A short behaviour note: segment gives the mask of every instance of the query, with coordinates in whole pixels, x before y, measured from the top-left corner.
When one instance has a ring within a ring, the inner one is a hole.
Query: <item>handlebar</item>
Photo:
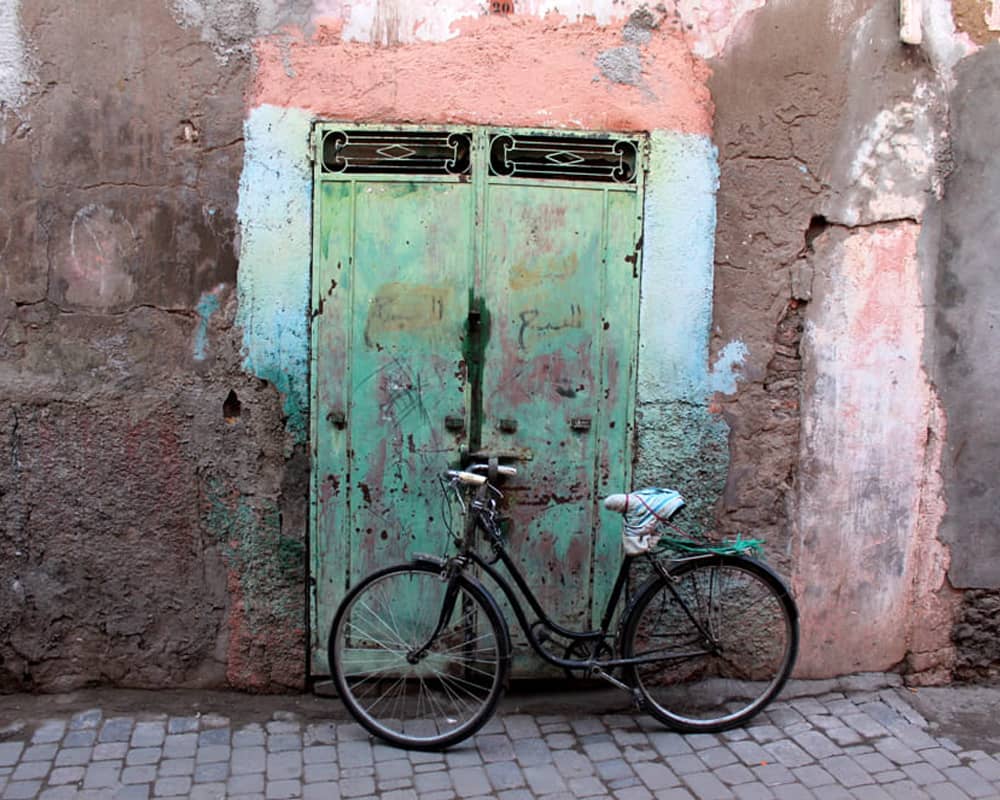
[[[448,470],[446,474],[450,478],[467,484],[479,486],[486,483],[486,477],[465,471],[457,470]]]
[[[496,468],[498,474],[506,476],[513,476],[517,475],[517,469],[513,467],[504,465],[497,465]],[[490,468],[489,464],[481,464],[471,464],[467,467],[467,471],[472,472],[488,472]]]

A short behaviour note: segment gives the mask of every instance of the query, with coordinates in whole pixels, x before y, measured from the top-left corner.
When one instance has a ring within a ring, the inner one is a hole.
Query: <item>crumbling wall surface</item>
[[[965,591],[963,605],[953,632],[953,638],[956,650],[956,659],[954,675],[957,679],[975,681],[995,681],[1000,678],[1000,591],[984,589],[973,589]]]
[[[771,556],[790,576],[801,607],[803,639],[798,674],[818,677],[863,670],[901,668],[916,682],[946,679],[955,654],[948,636],[958,600],[946,582],[949,551],[937,537],[943,509],[940,466],[946,419],[926,368],[928,277],[935,270],[923,224],[928,203],[940,196],[947,168],[947,106],[950,69],[968,51],[937,2],[927,4],[921,21],[926,39],[922,48],[901,44],[894,4],[856,2],[772,3],[755,12],[712,66],[721,177],[717,239],[713,353],[721,354],[739,342],[745,350],[731,390],[717,394],[717,404],[730,426],[731,467],[718,515],[723,529],[763,533]]]
[[[938,263],[933,283],[932,370],[948,420],[948,433],[942,467],[947,508],[940,530],[951,551],[950,584],[965,590],[960,619],[953,636],[957,654],[956,675],[965,678],[995,678],[1000,672],[1000,650],[997,645],[1000,622],[1000,521],[997,516],[997,457],[1000,441],[991,401],[1000,385],[1000,354],[996,348],[997,309],[1000,304],[1000,288],[996,282],[1000,234],[995,218],[1000,204],[1000,159],[996,133],[1000,125],[1000,45],[994,43],[962,62],[955,71],[955,84],[951,96],[951,157],[953,169],[945,182],[943,196],[930,218],[937,231],[933,251]]]
[[[1000,354],[996,347],[997,309],[1000,305],[1000,286],[996,280],[1000,237],[995,215],[1000,204],[1000,155],[995,134],[1000,127],[1000,46],[994,45],[970,57],[955,70],[956,84],[951,96],[951,157],[953,166],[934,216],[939,229],[937,258],[940,262],[935,281],[934,350],[935,377],[950,424],[944,469],[948,510],[942,524],[942,536],[951,544],[952,560],[949,576],[955,587],[1000,589],[1000,521],[996,513],[1000,491],[996,486],[996,458],[1000,448],[1000,436],[991,403],[982,400],[993,395],[1000,382]]]
[[[101,682],[140,686],[229,684],[262,688],[300,685],[304,675],[303,514],[286,500],[301,504],[306,484],[299,451],[286,438],[279,394],[273,386],[242,371],[239,332],[234,326],[237,253],[236,199],[243,154],[243,93],[248,77],[248,56],[220,46],[191,15],[194,5],[144,4],[141,16],[130,2],[22,0],[0,10],[0,464],[0,690],[69,688]]]
[[[716,406],[729,425],[730,470],[720,506],[720,522],[725,531],[759,534],[768,541],[768,557],[787,573],[791,567],[792,543],[788,530],[788,507],[794,488],[799,425],[800,341],[805,306],[811,295],[805,256],[814,233],[809,225],[825,187],[821,174],[827,156],[829,135],[835,126],[846,89],[837,35],[832,36],[824,3],[766,5],[745,21],[742,33],[713,64],[712,92],[716,107],[715,140],[719,148],[720,170],[712,347],[715,359],[737,347],[742,358],[730,364],[729,384],[718,393]]]

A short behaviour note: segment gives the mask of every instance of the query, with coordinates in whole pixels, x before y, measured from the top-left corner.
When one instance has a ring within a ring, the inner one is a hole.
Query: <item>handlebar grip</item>
[[[498,474],[510,477],[517,475],[517,469],[511,466],[503,465],[497,465],[496,469]],[[470,464],[467,470],[476,472],[480,471],[487,472],[490,468],[488,464]]]
[[[456,470],[448,470],[447,475],[451,478],[456,479],[464,483],[478,486],[486,483],[486,477],[469,472]]]

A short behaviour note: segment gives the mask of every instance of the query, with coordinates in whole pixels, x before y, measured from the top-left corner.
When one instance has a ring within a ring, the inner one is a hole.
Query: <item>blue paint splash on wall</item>
[[[714,274],[714,244],[716,220],[715,195],[718,183],[717,151],[707,136],[655,131],[651,136],[649,172],[645,196],[639,372],[639,400],[682,399],[699,404],[706,399]]]
[[[708,387],[710,391],[731,394],[736,391],[738,380],[741,376],[739,369],[744,364],[749,353],[748,348],[741,340],[730,341],[718,354],[709,377]]]
[[[209,321],[212,315],[218,311],[220,306],[219,300],[214,291],[203,293],[196,308],[199,319],[195,335],[193,358],[197,361],[204,361],[207,355],[208,333]]]

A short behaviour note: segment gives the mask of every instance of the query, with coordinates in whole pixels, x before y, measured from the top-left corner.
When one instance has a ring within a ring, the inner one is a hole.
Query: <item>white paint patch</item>
[[[992,1],[988,10],[984,12],[984,17],[987,27],[992,31],[1000,31],[1000,0],[992,0]]]
[[[308,11],[308,0],[171,0],[170,8],[177,24],[184,28],[200,28],[202,41],[210,45],[219,60],[225,64],[231,56],[249,52],[253,40],[256,36],[279,33],[284,25],[305,24],[308,20],[307,13],[296,13],[299,6]]]
[[[892,108],[881,110],[865,128],[849,170],[849,191],[857,196],[857,202],[845,203],[845,224],[855,225],[867,220],[920,219],[925,207],[927,190],[938,194],[941,189],[935,168],[938,135],[931,112],[935,105],[932,89],[925,84],[917,84],[911,100],[902,101]]]
[[[713,58],[722,54],[745,17],[765,5],[766,0],[673,0],[673,5],[684,26],[691,26],[687,31],[687,36],[692,45],[692,52],[703,58]]]
[[[745,15],[763,6],[767,0],[674,0],[658,5],[641,0],[515,0],[516,15],[543,18],[550,14],[574,23],[590,18],[602,26],[626,20],[635,11],[656,5],[655,15],[664,23],[677,18],[696,55],[709,59],[721,53]],[[403,44],[421,41],[443,41],[458,36],[460,20],[482,17],[488,4],[480,0],[427,0],[421,3],[410,0],[315,0],[313,18],[343,20],[341,35],[344,40],[389,44]],[[178,0],[190,3],[198,0]]]
[[[742,377],[741,370],[750,351],[742,341],[736,340],[730,342],[719,352],[709,375],[709,391],[730,394],[736,392],[738,380]]]
[[[19,19],[20,0],[0,0],[0,110],[5,107],[18,108],[24,100],[31,81],[31,72],[28,54],[22,35]]]
[[[899,0],[900,34],[901,41],[907,44],[916,45],[922,43],[922,0]]]
[[[226,13],[209,0],[172,0],[171,9],[178,24],[183,28],[200,28],[202,40],[210,45],[218,58],[224,63],[233,55],[248,49],[250,40],[256,31],[255,24],[246,25],[245,21],[250,8],[243,13]]]
[[[951,0],[924,0],[922,22],[923,42],[921,47],[929,56],[936,70],[942,78],[947,89],[953,85],[952,72],[956,64],[979,49],[967,34],[957,31],[952,14]],[[993,0],[999,8],[1000,4]]]
[[[483,16],[487,4],[479,0],[430,0],[426,2],[414,2],[410,0],[315,0],[314,15],[315,19],[330,18],[343,20],[342,38],[346,40],[390,44],[447,40],[458,35],[458,21]],[[559,15],[572,22],[589,17],[604,25],[624,18],[645,4],[639,0],[569,0],[565,3],[554,0],[516,0],[516,15],[542,17],[551,14]]]

